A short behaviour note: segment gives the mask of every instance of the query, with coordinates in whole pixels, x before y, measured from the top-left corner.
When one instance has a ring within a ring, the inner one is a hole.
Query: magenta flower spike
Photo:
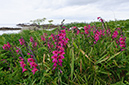
[[[25,68],[26,64],[24,63],[24,59],[21,57],[18,58],[22,60],[18,62],[20,63],[20,65],[22,68],[22,73],[28,70],[26,69]]]
[[[54,63],[53,66],[53,71],[57,66],[62,66],[63,59],[62,61],[63,58],[64,60],[64,55],[63,57],[64,53],[65,55],[64,48],[68,42],[70,40],[66,37],[66,33],[65,30],[59,30],[61,31],[57,33],[59,34],[55,35],[57,37],[54,37],[56,41],[56,42],[54,42],[56,45],[56,50],[52,52],[53,54],[54,55],[50,58],[54,59],[51,61]],[[77,27],[73,27],[74,29]],[[60,69],[59,67],[57,68]],[[52,34],[51,36],[53,36]],[[78,32],[79,34],[79,31]],[[58,40],[56,40],[56,39],[57,39]],[[57,41],[58,41],[59,42],[57,42]]]
[[[125,39],[126,41],[126,37],[122,38],[124,37],[120,37],[119,40],[119,44],[120,42],[119,46],[121,47],[121,51],[123,51],[126,46]]]
[[[33,58],[29,58],[27,59],[30,65],[30,68],[34,69],[32,71],[34,75],[36,71],[37,71],[39,70],[35,67],[39,66],[34,62],[35,60]]]
[[[58,57],[58,55],[56,54],[51,57],[53,59],[57,59]]]
[[[89,30],[87,26],[84,26],[85,35],[86,34],[90,33],[89,32]]]
[[[51,53],[55,54],[58,54],[58,51],[56,50]]]
[[[3,47],[4,51],[6,49],[8,49],[8,47],[5,43]]]
[[[33,36],[32,38],[30,35],[30,42],[34,42]]]
[[[77,29],[77,36],[80,32],[79,29],[78,31]]]
[[[8,41],[7,44],[4,44],[3,48],[4,50],[8,50],[12,47],[11,46]]]
[[[41,38],[44,42],[45,40],[45,36],[43,35],[42,34]]]
[[[34,75],[37,70],[38,72],[38,69],[37,68],[33,68],[33,70],[32,71]]]
[[[7,44],[8,48],[11,48],[11,46],[8,41]]]
[[[112,36],[113,40],[115,38],[117,38],[118,34],[117,30],[116,32],[115,30]]]
[[[22,73],[26,71],[28,70],[24,68],[22,68],[22,69]]]
[[[38,65],[34,62],[30,62],[30,66],[32,66],[30,68],[34,67],[35,69]]]
[[[20,40],[19,38],[19,41],[21,45],[25,45],[25,41],[22,37]]]
[[[28,62],[33,62],[36,61],[32,58],[28,58]]]
[[[53,63],[57,63],[58,62],[57,59],[53,59],[52,61]]]

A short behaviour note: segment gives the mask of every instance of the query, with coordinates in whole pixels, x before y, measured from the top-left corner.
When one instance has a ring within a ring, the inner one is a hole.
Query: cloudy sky
[[[60,22],[64,19],[65,19],[65,23],[72,22],[87,22],[96,21],[98,16],[100,16],[106,20],[112,20],[119,19],[117,20],[124,19],[129,19],[129,0],[0,0],[0,24],[12,24],[25,23],[29,23],[30,20],[40,19],[45,17],[48,20],[54,19],[53,20],[55,21],[52,23],[56,24],[60,24]],[[46,24],[47,22],[47,21],[45,22]]]

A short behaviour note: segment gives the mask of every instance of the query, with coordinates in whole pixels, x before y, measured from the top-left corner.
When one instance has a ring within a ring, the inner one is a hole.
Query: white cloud
[[[58,23],[58,24],[64,19],[66,19],[66,22],[64,23],[77,21],[80,22],[87,22],[96,20],[97,17],[100,16],[104,18],[106,20],[114,20],[114,18],[121,19],[127,19],[129,18],[128,14],[129,16],[128,8],[129,10],[129,1],[127,0],[19,0],[0,0],[0,24],[11,23],[26,23],[30,21],[38,18],[42,18],[53,19],[54,21],[54,23]]]

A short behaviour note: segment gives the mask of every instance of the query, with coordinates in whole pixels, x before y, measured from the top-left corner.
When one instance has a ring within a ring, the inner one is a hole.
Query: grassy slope
[[[6,44],[8,42],[13,43],[17,45],[19,42],[18,40],[22,37],[20,36],[24,37],[24,38],[28,43],[29,41],[30,36],[31,36],[36,40],[38,38],[40,39],[41,34],[42,36],[42,31],[41,31],[26,30],[18,34],[5,34],[1,36],[0,37],[0,54],[3,53],[6,52],[2,50],[3,48],[2,49],[3,44]],[[125,32],[125,34],[125,35],[127,39],[126,43],[127,43],[128,46],[129,42],[129,32],[126,32],[127,31],[129,30],[129,20],[121,20],[119,21],[110,21],[108,22],[108,26],[112,29],[114,29],[118,27],[122,28]],[[86,25],[86,23],[71,23],[73,24],[68,24],[65,26],[69,28],[73,26],[82,27]],[[78,76],[77,82],[75,82],[79,84],[80,81],[80,83],[83,82],[84,79],[82,79],[79,77],[84,75],[82,73],[80,76],[80,73],[76,73],[79,71],[75,70],[78,71],[74,73],[76,74],[72,74],[77,78]],[[97,27],[101,27],[101,23],[99,22],[93,23],[93,22],[89,24],[94,25],[95,23]],[[47,33],[49,36],[50,34],[55,32],[55,30],[51,31],[45,31],[43,32]],[[9,75],[6,71],[5,74],[2,75],[8,75],[8,77],[10,76]],[[71,76],[65,76],[64,74],[64,77],[68,78]],[[127,48],[128,52],[129,50],[129,45]],[[72,85],[73,83],[74,85],[74,82],[70,81]],[[2,59],[1,56],[1,54],[0,56],[0,60]],[[85,76],[85,74],[83,78],[87,77]],[[17,78],[13,78],[16,79],[18,78],[19,77],[15,77]],[[23,74],[20,74],[17,76],[21,75]],[[4,65],[2,64],[0,64],[0,65]],[[11,78],[12,78],[14,77],[10,77]],[[1,72],[0,74],[2,74]],[[101,74],[100,76],[102,76]]]

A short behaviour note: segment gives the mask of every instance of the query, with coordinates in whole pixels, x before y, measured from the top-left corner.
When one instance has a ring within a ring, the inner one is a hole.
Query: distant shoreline
[[[25,28],[25,30],[29,29],[27,30],[36,29],[38,30],[40,28],[45,29],[49,29],[58,27],[60,25],[47,25],[49,24],[44,25],[40,25],[40,26],[36,24],[28,24],[30,25],[24,24],[17,24],[18,27],[0,27],[0,30],[24,30]]]
[[[0,30],[21,30],[23,28],[14,28],[10,27],[12,28],[8,27],[0,27]]]

